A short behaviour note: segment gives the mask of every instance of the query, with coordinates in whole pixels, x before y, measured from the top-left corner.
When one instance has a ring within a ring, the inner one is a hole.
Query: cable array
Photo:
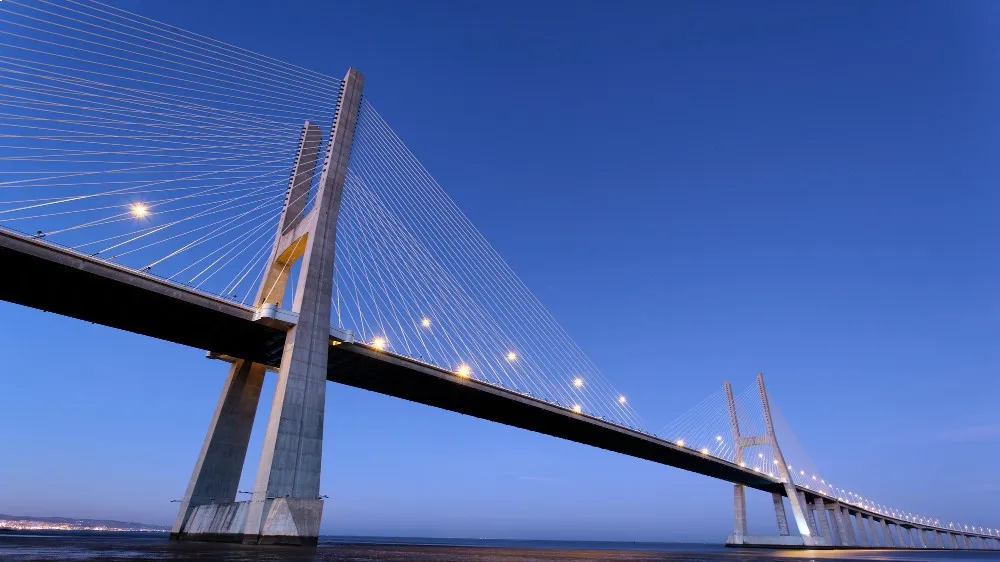
[[[796,467],[791,471],[794,483],[803,488],[814,490],[836,499],[842,503],[855,506],[888,517],[917,524],[989,534],[1000,535],[1000,529],[996,529],[951,522],[946,523],[939,519],[883,503],[872,498],[838,486],[826,478],[816,469],[790,424],[777,408],[772,407],[773,423],[786,462]]]
[[[637,429],[642,425],[623,394],[619,393],[491,246],[367,100],[361,102],[339,221],[335,278],[336,291],[333,315],[341,326],[353,330],[358,338],[382,348],[563,407]]]
[[[733,396],[739,430],[739,438],[735,435],[729,412],[729,406],[724,390],[719,389],[657,432],[658,436],[679,446],[685,447],[702,454],[718,458],[779,480],[781,476],[773,449],[769,444],[750,443],[745,438],[766,436],[766,426],[756,384],[752,384]]]
[[[0,5],[0,225],[110,261],[243,301],[254,291],[252,283],[272,242],[304,120],[331,123],[336,104],[339,80],[92,0],[4,0]]]
[[[744,441],[740,459],[724,390],[720,388],[657,432],[657,436],[693,451],[736,464],[783,482],[777,456],[771,445]],[[846,504],[901,521],[962,531],[1000,536],[1000,529],[948,522],[885,504],[834,484],[816,469],[804,447],[779,409],[772,402],[771,411],[775,435],[792,482],[801,489],[809,490]],[[767,429],[758,386],[752,383],[733,397],[740,434],[743,438],[765,436]]]

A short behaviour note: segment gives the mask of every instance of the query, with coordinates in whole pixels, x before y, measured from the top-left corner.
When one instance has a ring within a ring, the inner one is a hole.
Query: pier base
[[[259,533],[245,533],[251,501],[206,504],[191,507],[183,530],[170,535],[171,540],[223,542],[249,544],[276,545],[316,546],[323,506],[323,499],[276,498],[265,500],[264,508],[265,518]]]
[[[727,538],[726,547],[768,548],[792,548],[815,549],[834,548],[831,544],[823,538],[811,536],[807,537],[797,536],[763,535],[731,535]]]

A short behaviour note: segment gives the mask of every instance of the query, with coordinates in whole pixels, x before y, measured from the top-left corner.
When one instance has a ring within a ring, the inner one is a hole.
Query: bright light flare
[[[516,353],[513,351],[509,351],[506,355],[506,359],[508,362],[512,362],[516,361],[518,357]]]
[[[464,363],[458,366],[456,373],[460,378],[470,378],[472,371],[470,366]]]
[[[684,439],[679,439],[675,441],[675,444],[678,446],[683,447],[685,446],[685,442]]]
[[[625,396],[623,395],[621,395],[620,397],[619,395],[618,402],[621,404],[625,404],[627,401]]]
[[[710,452],[709,451],[707,448],[702,448],[700,451],[701,454],[706,455]]]
[[[578,404],[576,404],[572,407],[572,411],[576,413],[581,413],[582,411],[582,406]]]
[[[431,322],[430,319],[425,317],[421,321],[421,326],[425,328],[429,328],[431,326]]]
[[[386,349],[388,341],[384,337],[378,336],[371,341],[371,346],[377,350],[382,351]]]
[[[130,213],[136,218],[143,218],[149,215],[149,210],[147,206],[142,203],[138,202],[134,203],[130,206]]]
[[[573,380],[573,383],[574,387],[579,388],[583,386],[584,382],[582,378],[578,377]]]

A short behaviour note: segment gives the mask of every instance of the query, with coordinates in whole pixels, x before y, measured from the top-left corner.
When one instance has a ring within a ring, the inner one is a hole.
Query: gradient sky
[[[650,428],[659,429],[730,379],[740,388],[763,370],[774,399],[823,473],[836,476],[839,485],[925,515],[1000,526],[1000,407],[997,289],[1000,5],[988,2],[628,2],[388,2],[131,0],[117,6],[338,77],[352,64],[366,74],[366,95],[492,243],[630,400]],[[723,540],[731,528],[731,485],[640,460],[333,384],[329,387],[322,492],[328,495],[321,531],[338,534],[635,540]],[[226,364],[205,360],[204,352],[0,302],[0,513],[116,518],[169,525],[182,496],[226,373]],[[750,531],[772,533],[775,525],[768,496],[750,492]],[[252,486],[266,413],[259,413],[241,490]],[[270,404],[271,375],[260,404]]]

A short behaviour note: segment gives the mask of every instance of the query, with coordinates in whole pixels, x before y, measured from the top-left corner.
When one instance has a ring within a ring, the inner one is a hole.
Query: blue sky
[[[366,94],[449,193],[653,428],[660,428],[729,379],[741,387],[763,370],[775,401],[818,466],[850,488],[926,515],[996,526],[1000,446],[997,267],[998,83],[1000,8],[987,2],[646,3],[298,2],[118,2],[118,6],[337,77],[353,64],[366,74]],[[731,530],[731,486],[704,477],[378,395],[330,385],[322,493],[328,494],[322,531],[353,534],[636,540],[720,540]],[[169,524],[189,476],[227,368],[194,350],[2,303],[0,416],[0,513],[118,518]],[[751,530],[773,531],[768,497],[751,492]],[[244,480],[249,486],[260,449],[261,431],[255,431]]]

